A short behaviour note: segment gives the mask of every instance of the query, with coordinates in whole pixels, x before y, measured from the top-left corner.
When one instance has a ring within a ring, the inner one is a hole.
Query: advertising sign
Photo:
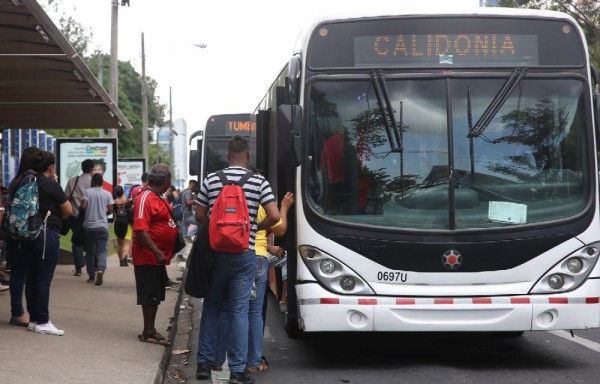
[[[141,184],[141,179],[142,175],[145,171],[145,158],[122,158],[118,160],[117,171],[117,184],[123,186],[126,196],[129,196],[130,189],[134,186]]]
[[[88,158],[94,161],[94,173],[102,173],[104,181],[103,188],[112,194],[115,183],[117,179],[117,138],[88,138],[84,139],[70,138],[56,138],[57,168],[60,186],[64,189],[69,179],[82,174],[81,163]]]

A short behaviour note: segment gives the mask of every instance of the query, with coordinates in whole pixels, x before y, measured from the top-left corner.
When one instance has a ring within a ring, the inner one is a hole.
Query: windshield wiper
[[[403,145],[401,135],[400,135],[391,104],[385,80],[382,71],[371,71],[371,79],[378,104],[383,120],[391,151],[394,152],[403,152]]]
[[[516,68],[513,72],[511,76],[507,79],[491,102],[487,107],[479,119],[473,127],[469,127],[469,132],[467,137],[471,138],[474,137],[479,137],[489,125],[497,113],[507,100],[512,91],[525,75],[528,70],[525,68]]]

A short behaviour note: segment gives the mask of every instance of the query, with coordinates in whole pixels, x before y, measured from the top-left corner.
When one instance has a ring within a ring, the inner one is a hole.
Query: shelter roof
[[[37,128],[41,129],[62,128],[132,128],[127,119],[97,80],[79,55],[40,6],[35,0],[0,0],[0,128]]]

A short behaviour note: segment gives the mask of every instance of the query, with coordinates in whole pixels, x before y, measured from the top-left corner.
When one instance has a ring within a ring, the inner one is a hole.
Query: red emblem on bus
[[[454,270],[459,268],[462,263],[462,257],[460,253],[456,250],[452,250],[447,251],[443,254],[442,261],[445,268],[450,270]]]

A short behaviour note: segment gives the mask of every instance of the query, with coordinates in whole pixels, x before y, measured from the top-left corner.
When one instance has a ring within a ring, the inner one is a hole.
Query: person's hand
[[[282,247],[278,246],[270,246],[272,245],[268,246],[268,252],[275,256],[282,258],[285,254],[285,250]]]
[[[287,192],[284,197],[281,204],[283,208],[284,207],[285,207],[289,209],[294,203],[295,202],[294,195],[292,192]]]
[[[164,253],[161,251],[159,251],[159,252],[155,254],[157,261],[159,264],[163,264],[167,261],[166,260]]]

